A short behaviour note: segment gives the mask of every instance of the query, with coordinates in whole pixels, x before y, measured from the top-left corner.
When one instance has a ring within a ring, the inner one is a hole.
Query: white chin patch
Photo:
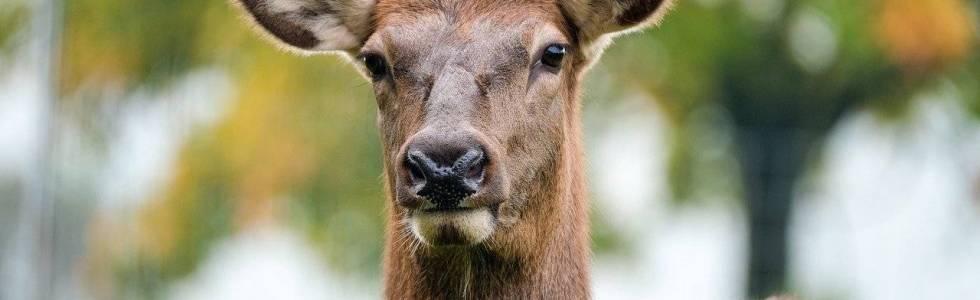
[[[477,244],[485,240],[494,230],[494,218],[486,207],[473,209],[451,211],[429,212],[416,211],[409,219],[410,227],[415,236],[426,244],[435,246],[450,245],[470,245]]]

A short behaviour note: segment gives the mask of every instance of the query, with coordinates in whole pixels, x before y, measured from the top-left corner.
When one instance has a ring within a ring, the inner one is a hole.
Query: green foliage
[[[64,95],[90,95],[76,98],[68,97],[63,105],[91,107],[74,101],[101,101],[99,89],[121,88],[127,93],[138,90],[163,91],[189,71],[203,67],[223,69],[236,85],[229,112],[215,128],[195,132],[189,144],[183,149],[167,188],[137,212],[136,235],[104,234],[111,237],[96,240],[93,249],[125,248],[108,263],[113,279],[106,297],[135,298],[158,298],[169,285],[195,271],[216,242],[232,234],[269,222],[301,230],[337,271],[376,277],[380,267],[383,201],[379,139],[374,125],[375,107],[369,85],[337,56],[301,57],[278,50],[255,34],[239,17],[238,10],[224,1],[170,1],[138,3],[115,0],[66,1],[66,25],[62,67],[62,85]],[[98,261],[98,251],[93,252],[92,264]]]
[[[159,86],[164,85],[190,69],[212,63],[216,57],[214,51],[227,48],[229,44],[241,45],[241,34],[230,33],[228,29],[244,27],[235,18],[235,12],[226,1],[202,1],[186,0],[133,2],[121,0],[79,0],[65,2],[65,22],[62,75],[63,87],[66,91],[73,91],[85,81],[100,84],[121,84],[128,89],[137,85]],[[215,34],[216,30],[225,34]]]
[[[959,87],[966,105],[975,117],[980,118],[980,80],[976,80],[980,77],[980,55],[975,55],[968,65],[957,68],[953,71],[951,76],[954,80],[955,84]]]
[[[977,65],[974,53],[968,61],[948,60],[941,66],[908,64],[915,63],[931,63],[957,55],[961,49],[977,42],[958,42],[962,32],[976,32],[976,23],[961,23],[970,18],[955,14],[959,1],[940,1],[945,4],[917,4],[902,0],[878,1],[765,1],[747,5],[745,1],[680,1],[663,25],[640,36],[625,39],[607,52],[605,65],[621,74],[623,85],[651,92],[676,129],[671,154],[670,179],[675,198],[688,199],[695,182],[703,182],[706,178],[695,178],[694,163],[696,149],[689,134],[698,134],[683,127],[693,124],[687,120],[702,107],[720,104],[731,116],[733,123],[718,126],[773,126],[809,128],[818,138],[828,131],[845,112],[861,108],[872,108],[886,115],[901,115],[916,90],[943,76],[952,76],[964,92],[967,106],[975,107]],[[936,23],[937,31],[951,36],[933,38],[949,46],[906,50],[889,48],[907,45],[904,40],[892,41],[883,33],[903,24],[889,23],[880,13],[888,5],[899,8],[892,10],[908,18],[944,18],[952,21]],[[932,60],[896,57],[904,52],[936,58]],[[924,11],[904,10],[907,5],[921,5]],[[759,8],[766,3],[775,3],[773,8]],[[813,55],[825,55],[814,62]]]
[[[27,23],[29,12],[27,8],[22,3],[12,3],[8,4],[0,4],[0,55],[7,54],[14,35],[24,28]]]

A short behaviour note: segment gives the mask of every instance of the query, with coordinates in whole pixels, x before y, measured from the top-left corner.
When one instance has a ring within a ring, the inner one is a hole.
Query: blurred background
[[[588,76],[583,99],[593,223],[593,290],[598,299],[742,299],[783,292],[807,299],[980,299],[980,62],[977,0],[681,0],[660,28],[620,38]],[[300,57],[277,50],[251,32],[227,1],[7,0],[0,2],[0,299],[372,299],[379,298],[383,213],[380,149],[371,87],[337,56]]]

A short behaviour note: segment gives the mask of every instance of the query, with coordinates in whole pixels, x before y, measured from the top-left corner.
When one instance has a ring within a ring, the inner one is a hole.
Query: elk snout
[[[485,167],[489,161],[488,157],[482,146],[476,143],[421,141],[409,145],[405,153],[403,167],[407,170],[410,189],[416,196],[430,203],[422,203],[423,207],[428,207],[432,209],[451,209],[458,208],[463,200],[480,190],[484,180]]]

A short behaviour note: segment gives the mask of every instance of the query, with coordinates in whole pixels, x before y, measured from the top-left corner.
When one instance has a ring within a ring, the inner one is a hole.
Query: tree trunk
[[[750,235],[749,296],[758,299],[784,291],[787,265],[787,234],[788,220],[792,210],[793,187],[804,170],[806,155],[810,144],[807,132],[799,128],[776,126],[764,126],[737,124],[737,133],[738,159],[740,163],[750,223]]]

